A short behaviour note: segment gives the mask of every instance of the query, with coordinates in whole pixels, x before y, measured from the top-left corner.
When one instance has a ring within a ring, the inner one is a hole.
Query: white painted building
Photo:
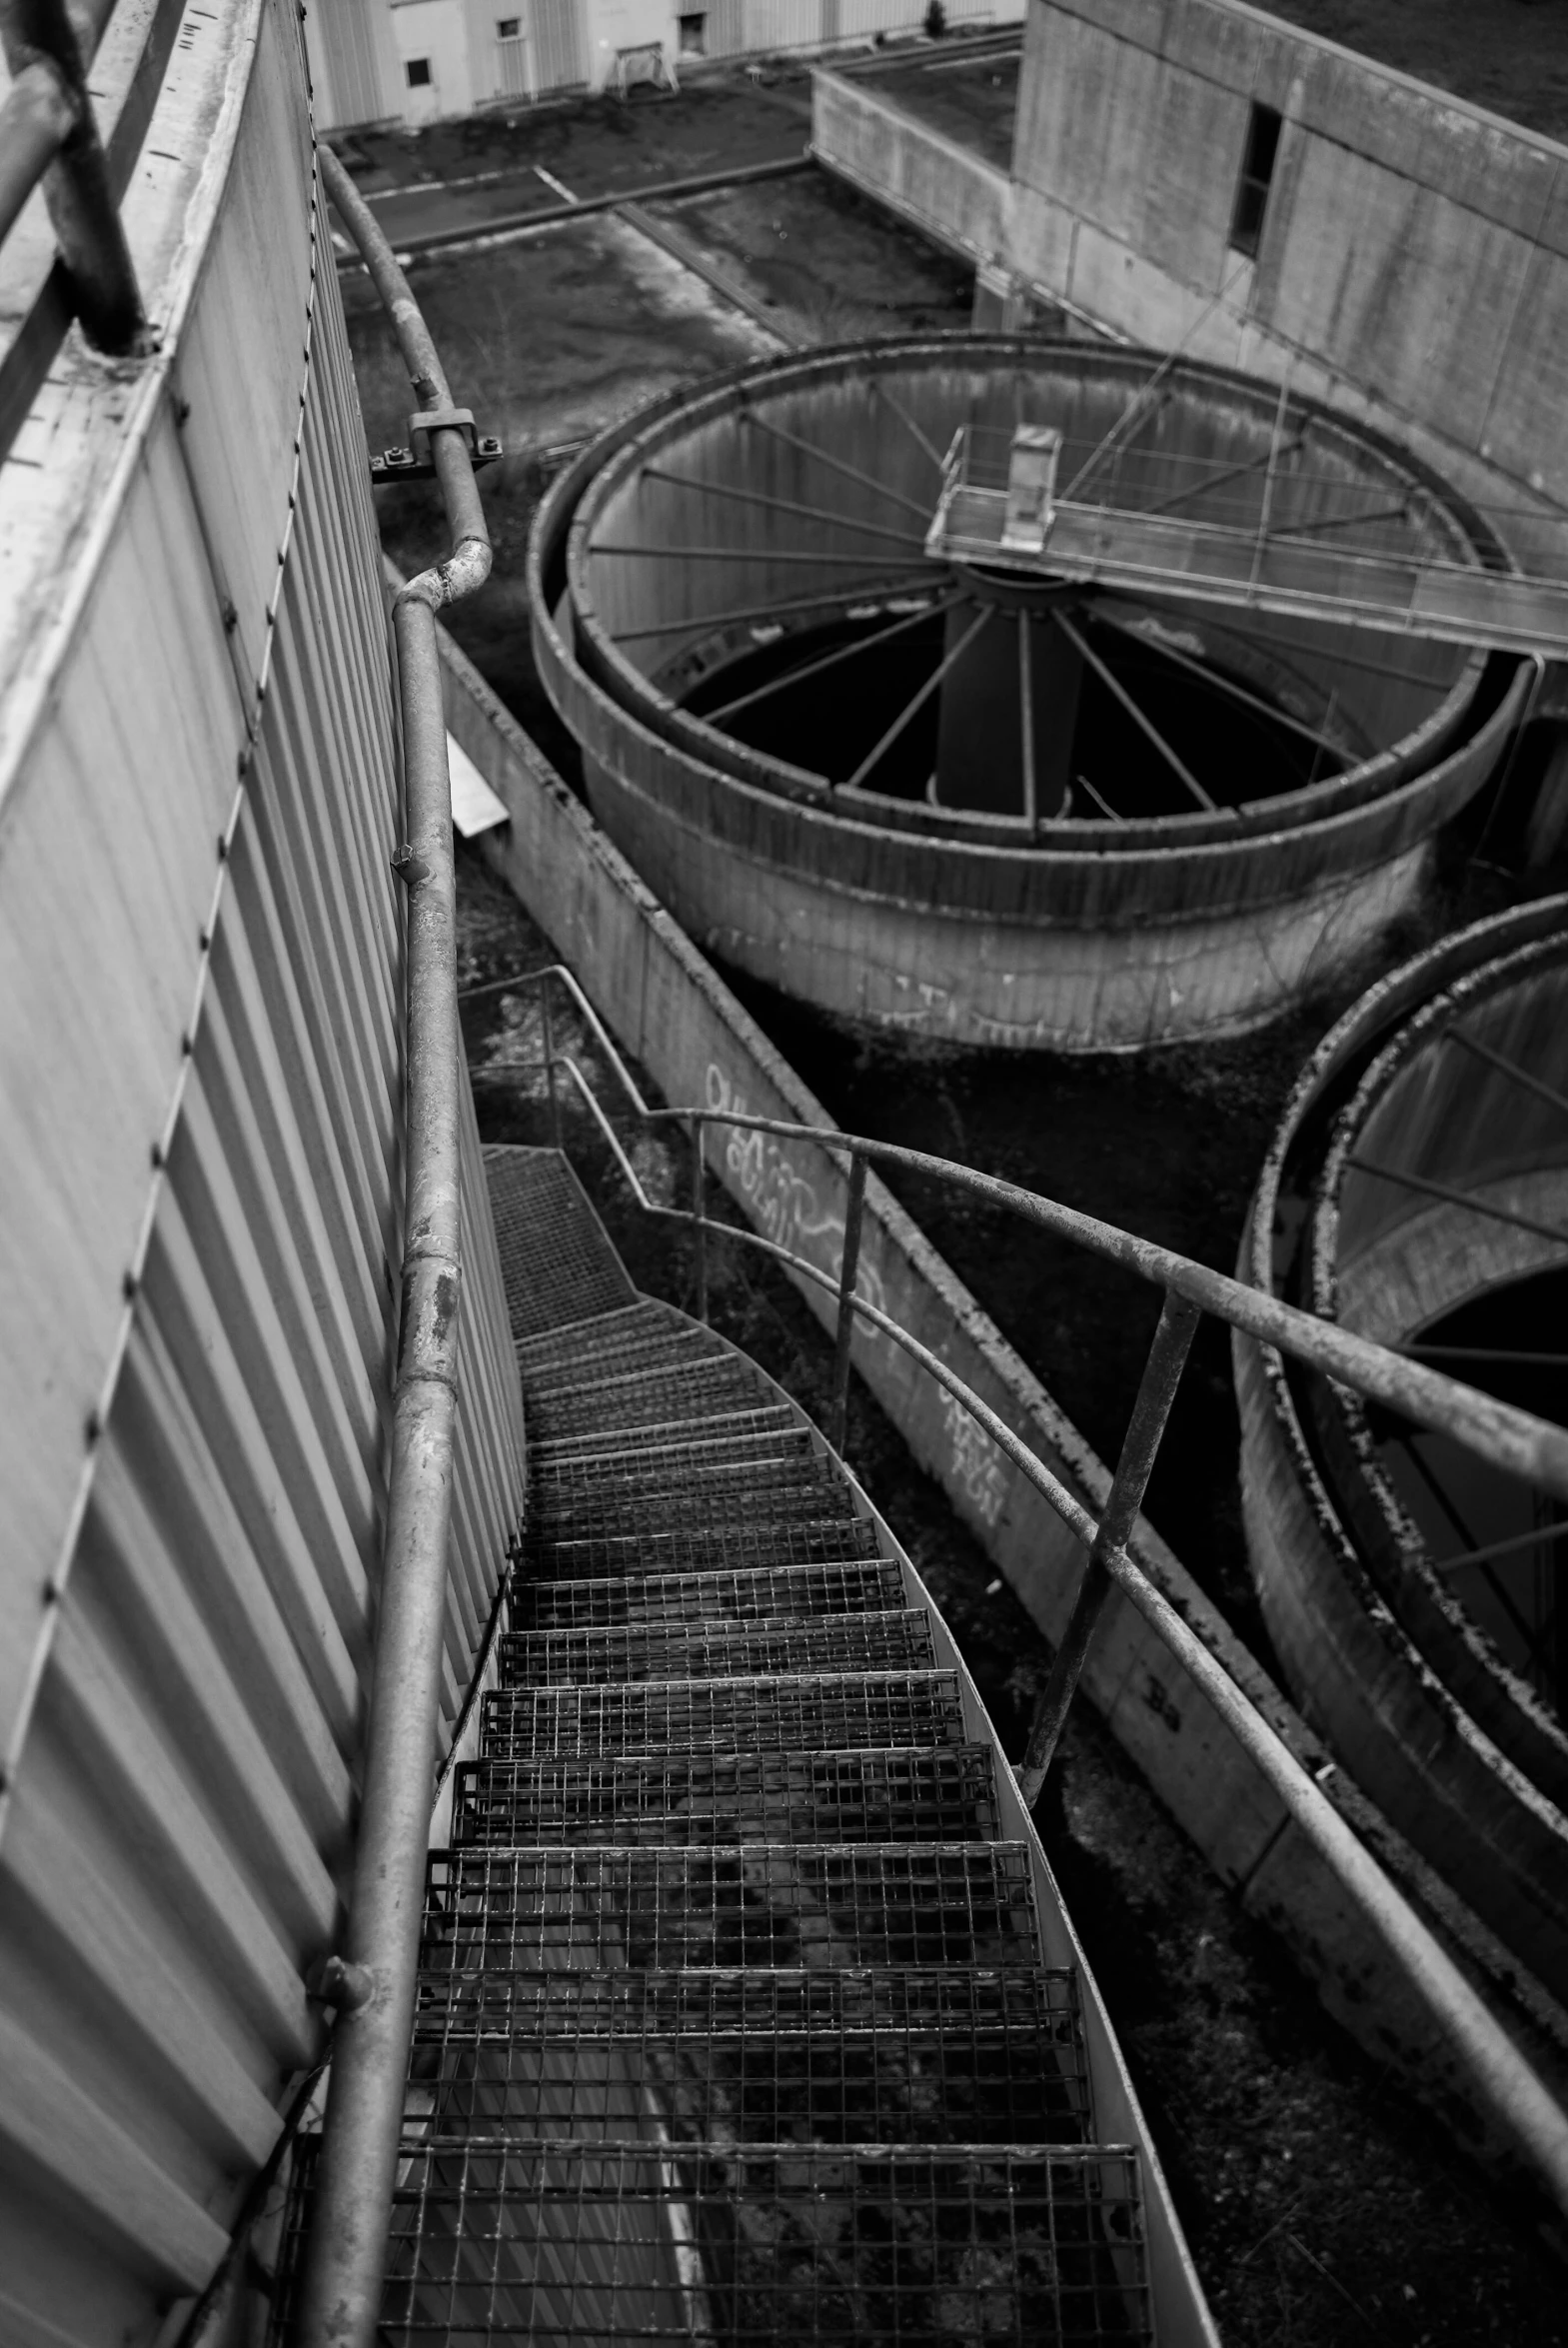
[[[683,60],[816,50],[920,31],[928,0],[310,0],[306,22],[318,129],[399,121],[413,125],[577,89],[600,89],[615,81],[622,53],[655,50],[678,76]],[[945,19],[952,26],[1022,21],[1025,0],[943,0]]]

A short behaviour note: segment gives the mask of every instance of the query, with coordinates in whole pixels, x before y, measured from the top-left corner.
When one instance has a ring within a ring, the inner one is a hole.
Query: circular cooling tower
[[[1502,550],[1438,479],[1378,437],[1233,373],[1134,351],[965,335],[892,341],[771,362],[656,404],[598,440],[556,483],[538,515],[529,565],[536,654],[549,694],[581,744],[594,811],[691,934],[730,964],[847,1019],[967,1044],[1117,1050],[1254,1026],[1357,955],[1418,892],[1434,832],[1482,786],[1521,707],[1525,682],[1515,659],[1325,622],[1154,601],[926,552],[953,436],[1000,480],[1019,424],[1060,433],[1059,483],[1082,478],[1115,507],[1355,550],[1502,567]]]
[[[1568,1559],[1568,1513],[1548,1497],[1246,1339],[1236,1341],[1243,1498],[1250,1555],[1268,1630],[1302,1707],[1358,1783],[1556,1997],[1568,1995],[1568,1629],[1557,1601]],[[1364,997],[1320,1046],[1293,1093],[1254,1199],[1242,1251],[1243,1278],[1556,1422],[1568,1421],[1568,899],[1553,899],[1475,926],[1401,969]]]

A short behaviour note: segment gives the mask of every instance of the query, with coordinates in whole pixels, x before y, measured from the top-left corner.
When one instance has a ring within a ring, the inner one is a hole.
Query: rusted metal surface
[[[76,98],[52,60],[39,58],[15,71],[9,92],[0,108],[0,240],[5,236],[78,117]]]
[[[1118,1589],[1089,1655],[1082,1691],[1214,1873],[1302,1971],[1334,2019],[1493,2175],[1526,2200],[1534,2188],[1514,2145],[1397,1965],[1198,1687]],[[580,976],[604,1019],[671,1100],[742,1101],[813,1128],[832,1122],[449,640],[445,641],[450,723],[510,809],[512,827],[489,846],[492,861]],[[1549,2078],[1568,2074],[1560,2015],[1513,1956],[1389,1824],[1332,1758],[1145,1519],[1133,1538],[1136,1558],[1322,1788],[1330,1802],[1437,1931],[1516,2040]],[[1060,1639],[1082,1561],[1077,1537],[985,1428],[948,1398],[939,1370],[917,1375],[901,1349],[861,1326],[854,1361],[876,1398],[1049,1640]],[[874,1174],[868,1179],[862,1266],[899,1322],[923,1335],[1088,1510],[1108,1491],[1110,1474]],[[823,1329],[833,1328],[833,1238],[845,1194],[841,1161],[815,1145],[740,1145],[710,1146],[708,1164],[752,1223],[785,1230],[827,1277],[787,1272]],[[791,1196],[809,1204],[809,1223],[787,1212]],[[1529,908],[1538,930],[1559,917]]]
[[[107,0],[72,9],[55,0],[8,0],[12,31],[3,34],[14,66],[30,57],[49,56],[73,99],[73,118],[43,179],[51,232],[43,239],[29,234],[25,221],[12,242],[23,250],[0,252],[0,291],[10,330],[0,341],[0,453],[7,452],[52,369],[73,319],[80,314],[92,340],[111,353],[144,360],[151,356],[137,283],[118,209],[131,184],[154,109],[163,103],[168,121],[170,88],[203,80],[208,51],[221,36],[204,41],[192,31],[180,0],[115,10]],[[146,206],[140,223],[156,274],[165,257],[146,236]],[[170,61],[182,20],[188,24],[184,58]]]
[[[1399,1416],[1370,1413],[1354,1389],[1313,1376],[1269,1349],[1246,1343],[1235,1354],[1243,1426],[1242,1490],[1249,1545],[1265,1618],[1283,1669],[1349,1769],[1523,1964],[1560,1999],[1568,1976],[1568,1904],[1562,1895],[1568,1832],[1568,1754],[1544,1629],[1550,1618],[1552,1508],[1427,1441]],[[1282,1121],[1244,1238],[1244,1266],[1260,1284],[1393,1346],[1481,1297],[1526,1296],[1515,1283],[1557,1270],[1568,1251],[1561,1212],[1568,1134],[1560,1107],[1562,1007],[1568,997],[1559,898],[1482,923],[1394,973],[1326,1038]],[[1471,1357],[1433,1363],[1463,1376],[1487,1374]],[[1535,1548],[1533,1570],[1518,1571],[1522,1547]]]
[[[1079,1681],[1089,1644],[1112,1586],[1109,1554],[1125,1555],[1199,1317],[1196,1307],[1167,1293],[1145,1365],[1109,1493],[1102,1510],[1065,1633],[1056,1650],[1017,1775],[1024,1802],[1032,1810],[1036,1804]]]
[[[65,0],[4,0],[0,8],[0,38],[13,73],[44,59],[54,66],[69,96],[71,120],[41,181],[77,316],[90,342],[112,356],[137,351],[146,329],[142,302],[86,80],[86,65]]]
[[[832,1447],[841,1454],[845,1442],[853,1324],[853,1307],[864,1202],[865,1173],[863,1160],[855,1159],[849,1169],[839,1282],[838,1318],[835,1339],[828,1435]],[[700,1129],[697,1143],[701,1152]]]
[[[27,431],[48,434],[49,467],[6,467],[7,517],[27,522],[0,594],[0,941],[5,1008],[0,1461],[9,1513],[0,1577],[0,2032],[10,2085],[0,2108],[0,2331],[82,2344],[148,2338],[213,2275],[235,2214],[325,2036],[306,1978],[338,1938],[365,1736],[364,1693],[385,1513],[403,1207],[401,995],[405,898],[387,863],[402,833],[386,627],[361,425],[324,222],[316,214],[298,12],[282,0],[245,0],[231,12],[194,18],[159,87],[161,172],[137,198],[163,346],[122,376],[68,344]],[[488,1211],[470,1101],[458,1094],[467,1276],[450,1583],[438,1632],[443,1717],[456,1714],[521,1500],[521,1419]],[[104,86],[128,106],[118,14],[101,51]]]
[[[1444,1432],[1476,1455],[1568,1501],[1568,1431],[1453,1379],[1145,1239],[978,1171],[900,1147],[767,1119],[729,1114],[715,1121],[787,1139],[816,1140],[851,1151],[875,1165],[896,1166],[964,1187],[1185,1298],[1200,1309],[1353,1387],[1424,1426]]]
[[[1273,1345],[1367,1392],[1402,1396],[1405,1412],[1452,1434],[1474,1453],[1539,1481],[1541,1467],[1558,1477],[1568,1497],[1568,1434],[1428,1370],[1407,1385],[1414,1364],[1153,1244],[947,1161],[837,1133],[728,1112],[708,1112],[701,1122],[811,1140],[853,1159],[892,1162],[984,1193],[1166,1287],[1166,1298],[1116,1477],[1097,1518],[969,1386],[884,1311],[847,1291],[817,1264],[754,1230],[733,1234],[823,1288],[849,1294],[853,1310],[933,1376],[1009,1458],[1083,1544],[1102,1575],[1085,1576],[1047,1696],[1043,1725],[1053,1740],[1073,1690],[1109,1583],[1114,1583],[1199,1687],[1404,1975],[1462,2061],[1495,2122],[1559,2210],[1568,2216],[1568,2115],[1439,1940],[1352,1831],[1272,1725],[1130,1555],[1127,1545],[1196,1320],[1207,1309],[1251,1334],[1266,1326]],[[651,1200],[597,1095],[575,1058],[563,1062],[644,1211],[684,1224],[691,1216]],[[558,967],[517,984],[564,985],[608,1052],[610,1063],[639,1115],[651,1113],[571,973]],[[1036,1731],[1019,1777],[1025,1803],[1037,1795],[1049,1749]],[[684,1107],[651,1114],[690,1123],[696,1113]]]
[[[377,2325],[413,2016],[441,1685],[442,1637],[447,1601],[461,1289],[461,1060],[456,981],[456,911],[448,753],[435,611],[484,583],[492,555],[463,428],[436,420],[453,407],[450,389],[424,321],[387,243],[336,157],[321,149],[323,177],[333,204],[355,235],[390,315],[422,410],[453,541],[450,557],[406,586],[394,603],[409,845],[407,1147],[402,1328],[394,1405],[391,1479],[364,1786],[344,1954],[376,1984],[370,1999],[340,2012],[299,2323],[301,2348],[369,2348]]]

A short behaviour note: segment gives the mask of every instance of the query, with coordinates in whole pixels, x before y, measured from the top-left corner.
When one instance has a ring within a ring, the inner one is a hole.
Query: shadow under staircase
[[[957,1670],[941,1667],[928,1602],[908,1563],[817,1431],[758,1367],[705,1325],[636,1291],[573,1173],[555,1151],[486,1152],[525,1402],[530,1492],[524,1547],[478,1758],[457,1768],[450,1847],[432,1856],[416,2030],[380,2336],[387,2343],[690,2343],[707,2348],[856,2341],[959,2348],[1151,2339],[1137,2151],[1096,2142],[1073,1970],[1044,1963],[1028,1846],[998,1837],[997,1772],[1006,1766]]]

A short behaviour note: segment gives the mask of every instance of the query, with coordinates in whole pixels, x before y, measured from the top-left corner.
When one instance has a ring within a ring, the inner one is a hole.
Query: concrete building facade
[[[629,74],[669,82],[694,61],[865,45],[876,38],[914,35],[924,24],[928,0],[315,0],[306,18],[318,128],[333,129],[401,121],[410,126],[571,92],[612,87]],[[944,21],[957,27],[1018,22],[1024,15],[1024,0],[943,0]]]
[[[1030,0],[1010,174],[904,114],[872,88],[818,76],[815,146],[825,163],[974,259],[980,278],[976,324],[991,326],[1061,312],[1115,338],[1172,349],[1289,384],[1400,439],[1479,505],[1508,509],[1510,545],[1533,568],[1568,569],[1568,464],[1557,423],[1568,358],[1568,152],[1553,142],[1233,0]]]

